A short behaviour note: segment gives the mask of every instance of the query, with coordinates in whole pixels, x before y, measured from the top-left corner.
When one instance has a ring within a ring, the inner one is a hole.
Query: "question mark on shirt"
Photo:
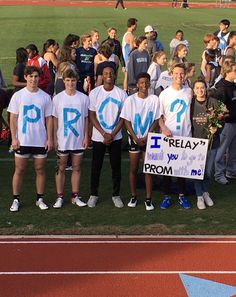
[[[181,117],[185,112],[187,108],[187,105],[184,100],[180,99],[176,99],[176,100],[172,102],[170,109],[170,112],[174,112],[175,107],[176,105],[180,105],[183,107],[179,110],[177,111],[177,115],[176,119],[177,123],[176,130],[180,130],[180,125],[177,124],[181,122]],[[179,107],[177,108],[179,109]]]

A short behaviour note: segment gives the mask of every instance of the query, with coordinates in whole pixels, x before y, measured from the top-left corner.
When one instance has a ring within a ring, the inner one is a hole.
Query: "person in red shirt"
[[[49,69],[46,61],[39,55],[38,48],[33,44],[29,44],[26,48],[26,49],[28,53],[28,60],[27,65],[30,66],[35,66],[39,68],[40,68],[41,73],[38,87],[42,89],[44,91],[48,93],[48,87],[51,82],[51,77]]]

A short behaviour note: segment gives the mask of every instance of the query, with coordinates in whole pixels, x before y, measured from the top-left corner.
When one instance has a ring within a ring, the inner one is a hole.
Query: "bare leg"
[[[28,160],[28,158],[23,158],[15,156],[15,171],[13,176],[12,185],[13,191],[13,195],[19,195],[21,190],[22,183],[25,170]]]
[[[81,165],[82,155],[72,155],[72,172],[71,179],[72,193],[77,193],[79,194],[80,179],[81,175]]]
[[[136,196],[136,183],[138,167],[139,165],[140,153],[129,153],[130,165],[129,175],[130,187],[131,194],[132,196]]]
[[[34,164],[36,176],[36,188],[37,194],[44,194],[45,188],[45,178],[46,180],[45,168],[46,158],[34,158]]]
[[[65,169],[67,164],[68,156],[58,156],[57,163],[57,169],[55,177],[56,186],[56,190],[57,194],[62,194],[63,192],[65,180]]]

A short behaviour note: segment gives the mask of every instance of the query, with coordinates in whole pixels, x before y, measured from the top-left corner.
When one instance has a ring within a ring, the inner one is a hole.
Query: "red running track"
[[[79,1],[67,0],[69,1],[61,0],[0,0],[0,6],[8,5],[15,6],[19,5],[20,6],[26,5],[31,6],[71,6],[98,7],[103,6],[103,7],[107,6],[114,7],[115,5],[115,1]],[[171,1],[169,2],[161,2],[135,1],[131,1],[133,2],[126,1],[125,3],[126,7],[153,7],[166,8],[171,7]],[[212,8],[219,7],[219,4],[217,4],[213,2],[193,2],[193,4],[190,0],[190,8]],[[232,2],[229,3],[229,5],[227,1],[227,8],[236,8],[236,3]],[[180,4],[181,0],[180,2],[179,0],[179,6]]]
[[[226,284],[236,287],[236,238],[165,238],[161,237],[149,238],[77,238],[39,239],[35,238],[17,239],[0,239],[0,296],[7,297],[55,297],[67,297],[71,296],[91,297],[95,296],[102,297],[115,296],[137,297],[142,296],[157,297],[188,297],[179,276],[179,272]]]

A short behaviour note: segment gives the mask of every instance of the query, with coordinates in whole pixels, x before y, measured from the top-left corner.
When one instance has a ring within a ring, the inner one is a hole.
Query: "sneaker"
[[[214,205],[214,203],[210,196],[208,192],[204,192],[203,194],[203,198],[205,202],[206,205],[210,207]]]
[[[226,174],[226,177],[229,179],[236,179],[236,175],[234,174]]]
[[[215,178],[215,181],[223,185],[225,185],[229,183],[229,182],[226,178],[225,176],[221,176],[223,177]]]
[[[190,208],[190,204],[188,200],[184,196],[180,196],[179,199],[179,204],[185,209],[189,209]]]
[[[83,207],[88,205],[80,199],[82,198],[77,196],[74,198],[72,198],[72,204],[74,204],[80,207]]]
[[[198,196],[197,199],[197,205],[198,209],[202,210],[205,209],[206,209],[205,201],[204,200],[203,196]]]
[[[19,209],[20,203],[18,199],[14,199],[12,204],[10,208],[11,213],[12,212],[16,212],[20,210]]]
[[[45,210],[49,208],[48,207],[43,201],[43,198],[39,198],[36,202],[36,206],[38,206],[41,210]]]
[[[72,171],[72,169],[73,171],[72,166],[66,166],[65,170],[68,171]]]
[[[146,200],[145,203],[146,210],[149,211],[154,210],[154,207],[151,200]]]
[[[137,204],[137,198],[136,197],[132,197],[129,202],[127,206],[133,208],[135,208]]]
[[[92,208],[96,206],[98,200],[98,196],[95,196],[91,195],[87,203],[88,207]]]
[[[119,208],[123,208],[124,206],[123,202],[120,197],[121,196],[113,196],[112,198],[113,204],[114,202],[115,207]]]
[[[161,210],[162,209],[166,209],[169,208],[169,207],[171,203],[171,198],[169,196],[165,196],[163,200],[160,205]]]
[[[62,197],[58,197],[55,202],[53,206],[53,208],[59,209],[57,208],[62,208],[62,207],[64,203],[64,201]]]

